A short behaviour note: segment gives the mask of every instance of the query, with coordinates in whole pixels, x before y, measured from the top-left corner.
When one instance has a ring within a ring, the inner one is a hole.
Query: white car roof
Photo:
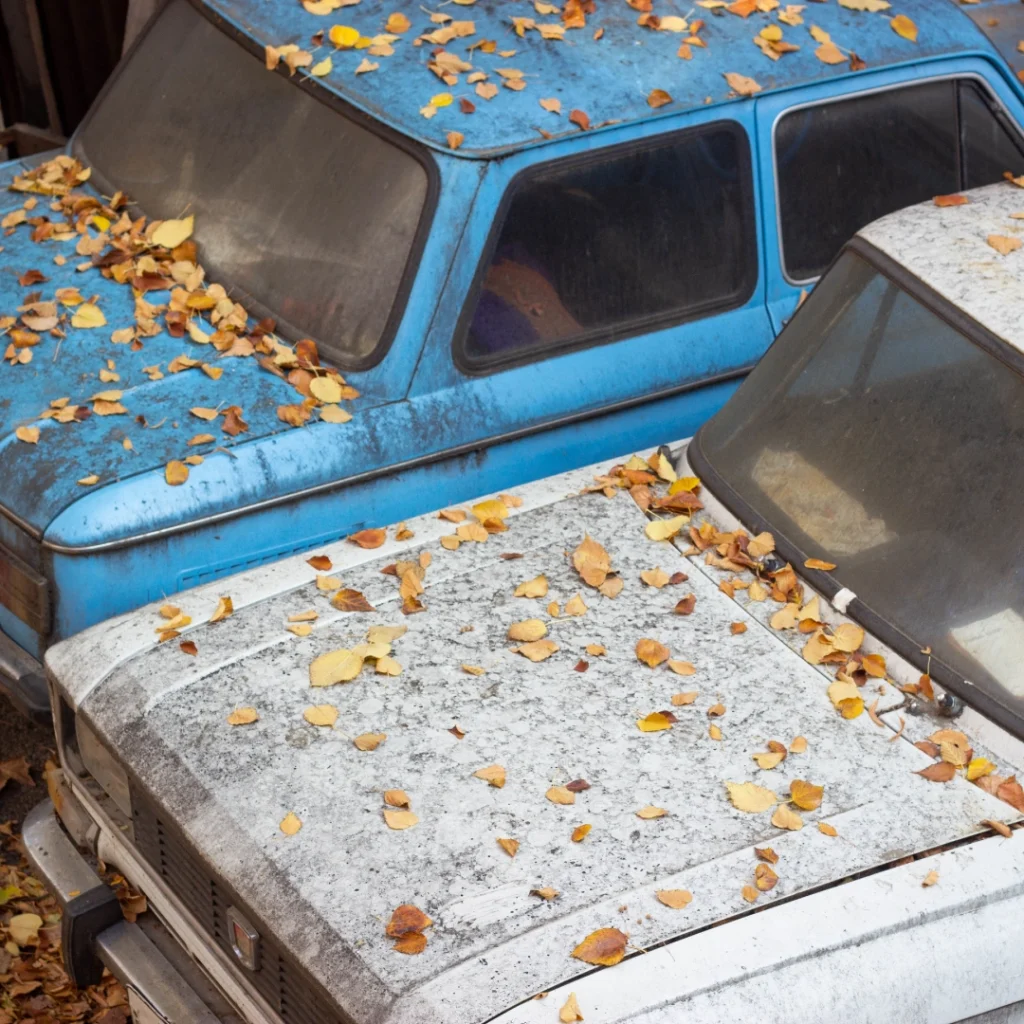
[[[860,236],[907,268],[910,272],[993,333],[1018,350],[1024,350],[1024,189],[1008,181],[963,193],[968,202],[958,206],[939,206],[933,201],[913,206],[882,218],[858,232]],[[1003,256],[991,242],[995,239],[1009,239],[1021,246]]]

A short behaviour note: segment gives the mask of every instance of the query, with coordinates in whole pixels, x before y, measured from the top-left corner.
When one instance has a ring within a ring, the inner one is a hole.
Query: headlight
[[[125,772],[81,717],[77,716],[75,726],[75,732],[77,740],[77,751],[82,764],[87,772],[102,788],[130,821],[132,817],[132,810],[128,777]]]
[[[47,580],[4,546],[0,545],[0,602],[36,632],[46,636],[50,629],[50,606]]]

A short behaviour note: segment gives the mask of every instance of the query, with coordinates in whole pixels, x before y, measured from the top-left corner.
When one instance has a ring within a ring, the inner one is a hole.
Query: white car
[[[687,444],[535,482],[516,491],[238,575],[105,623],[51,649],[47,658],[63,773],[50,786],[63,827],[47,803],[26,824],[25,843],[37,871],[65,904],[65,957],[76,980],[87,981],[105,964],[129,986],[138,1021],[271,1024],[494,1024],[735,1022],[1024,1022],[1024,792],[1013,776],[1024,768],[1024,192],[1010,182],[901,211],[866,228],[846,248],[733,399]],[[130,925],[71,840],[121,872],[146,895],[152,912]]]

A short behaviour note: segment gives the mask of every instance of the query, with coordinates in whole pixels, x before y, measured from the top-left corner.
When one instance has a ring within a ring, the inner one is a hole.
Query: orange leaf
[[[583,111],[578,109],[574,109],[570,111],[569,118],[570,122],[574,123],[584,131],[589,130],[591,124],[589,116]]]
[[[329,557],[325,555],[315,555],[306,560],[317,571],[325,572],[331,570],[332,563]]]
[[[918,31],[917,27],[913,20],[905,15],[900,14],[891,19],[890,24],[893,30],[902,37],[912,42],[917,42]]]
[[[413,904],[403,904],[395,909],[389,922],[386,927],[386,935],[394,939],[410,933],[422,931],[433,923],[431,918]]]
[[[933,202],[936,207],[951,207],[965,205],[968,203],[968,198],[961,194],[948,194],[944,195],[938,195],[934,197]]]
[[[360,531],[348,537],[348,541],[357,545],[365,549],[373,549],[382,546],[386,539],[387,533],[385,528],[378,528],[374,529],[368,529]]]
[[[369,603],[360,591],[348,588],[344,588],[335,592],[331,599],[332,606],[339,610],[346,612],[360,612],[375,611],[374,607]]]
[[[647,102],[650,107],[656,109],[673,102],[671,95],[666,91],[662,89],[652,89],[647,98]]]
[[[592,965],[613,966],[623,959],[628,938],[626,934],[615,928],[602,928],[591,933],[573,950],[572,956]]]
[[[635,650],[636,656],[640,661],[652,668],[667,660],[670,655],[669,649],[659,642],[649,638],[643,638],[637,642]]]
[[[937,782],[947,782],[953,779],[956,773],[955,766],[945,761],[941,761],[928,766],[924,769],[915,773],[930,781]]]
[[[836,568],[836,564],[815,558],[808,558],[804,564],[806,568],[824,571],[831,571]]]

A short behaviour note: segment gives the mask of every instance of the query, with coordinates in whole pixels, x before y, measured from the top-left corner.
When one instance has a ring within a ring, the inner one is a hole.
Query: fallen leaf
[[[255,708],[249,707],[241,707],[231,712],[227,717],[228,723],[233,726],[240,726],[254,723],[259,720],[259,715]]]
[[[187,481],[189,474],[189,468],[184,462],[177,460],[170,460],[165,467],[165,479],[168,484],[172,486],[177,486],[183,484]]]
[[[570,992],[568,998],[559,1011],[559,1021],[563,1024],[569,1024],[585,1020],[581,1011],[574,992]]]
[[[517,647],[512,649],[514,653],[520,654],[534,662],[539,662],[545,660],[560,649],[558,645],[550,640],[545,639],[524,643]]]
[[[40,431],[38,427],[30,426],[20,426],[15,431],[15,435],[18,440],[30,444],[36,444],[40,436]]]
[[[360,751],[373,751],[387,738],[386,734],[380,733],[364,733],[354,738],[353,743]]]
[[[908,16],[900,14],[891,19],[890,24],[893,30],[902,37],[912,42],[917,42],[918,30],[916,24]]]
[[[660,589],[667,585],[670,579],[669,575],[658,567],[652,569],[643,571],[639,574],[641,579],[646,585],[656,589]]]
[[[498,838],[496,841],[501,848],[507,853],[509,857],[514,858],[519,848],[519,841],[511,838]]]
[[[460,667],[463,672],[475,676],[482,676],[486,671],[483,667],[466,664],[462,664]]]
[[[758,848],[754,847],[754,853],[757,858],[769,864],[776,864],[779,860],[779,855],[770,847]]]
[[[836,564],[816,558],[807,558],[804,563],[805,567],[811,569],[823,571],[832,571],[837,567]]]
[[[973,759],[968,763],[966,775],[968,780],[972,782],[995,771],[996,765],[986,758],[982,757],[978,757]]]
[[[778,875],[768,863],[758,863],[755,868],[755,887],[761,892],[771,891],[778,882]]]
[[[969,201],[966,195],[959,194],[949,194],[945,195],[938,195],[933,198],[934,205],[938,207],[954,207],[968,204]]]
[[[802,810],[815,810],[820,806],[823,795],[823,786],[819,786],[795,778],[790,784],[790,794],[793,803]]]
[[[376,611],[360,591],[348,588],[342,588],[334,592],[331,598],[331,605],[339,611],[348,612],[365,612]]]
[[[561,805],[571,805],[575,803],[575,793],[564,786],[551,786],[545,794],[546,798],[553,803]]]
[[[503,766],[495,764],[488,767],[482,768],[473,773],[474,777],[487,781],[489,785],[499,789],[504,787],[506,779],[506,772]]]
[[[34,913],[22,913],[12,916],[6,926],[7,933],[11,940],[19,947],[23,947],[37,944],[39,939],[38,930],[43,927],[44,921],[40,916]]]
[[[603,656],[607,654],[607,650],[603,645],[597,644],[588,644],[585,649],[587,654],[593,657]]]
[[[561,113],[561,101],[556,98],[541,98],[539,101],[540,106],[546,111],[557,115]]]
[[[778,801],[776,794],[770,790],[750,782],[736,783],[726,781],[726,786],[731,803],[739,810],[749,813],[760,813],[775,805]]]
[[[107,322],[103,313],[95,304],[86,302],[77,308],[71,319],[72,327],[89,329],[104,326]]]
[[[759,768],[763,770],[770,770],[775,768],[786,756],[782,753],[771,751],[769,752],[761,752],[753,754],[752,757],[757,763]]]
[[[1024,813],[1024,789],[1014,776],[1010,776],[1001,783],[996,790],[996,796],[1000,799],[1009,804],[1022,813]]]
[[[574,109],[570,111],[569,118],[570,122],[577,125],[583,131],[589,130],[591,122],[589,116],[583,111],[579,109]]]
[[[834,826],[825,822],[818,822],[818,830],[827,836],[834,837],[838,835],[838,833]]]
[[[986,238],[988,245],[1004,256],[1021,248],[1023,243],[1021,238],[991,234]]]
[[[396,810],[384,809],[383,814],[385,822],[390,829],[395,830],[405,830],[414,826],[419,822],[419,818],[414,812],[407,810]]]
[[[415,955],[421,953],[427,946],[427,938],[421,932],[414,932],[403,936],[395,941],[392,950],[408,955]]]
[[[542,574],[531,580],[521,583],[516,589],[514,593],[514,597],[535,598],[546,596],[548,592],[548,582],[546,576]]]
[[[735,72],[724,73],[724,76],[731,89],[741,96],[748,96],[753,95],[761,91],[761,87],[754,79]]]
[[[984,819],[979,823],[995,831],[1005,838],[1012,838],[1012,829],[1003,822],[992,819]]]
[[[572,557],[574,567],[586,584],[597,589],[604,582],[610,571],[610,557],[607,551],[589,535],[585,535],[584,539],[575,550]]]
[[[670,650],[659,642],[649,638],[642,638],[636,643],[635,653],[638,660],[652,668],[659,665],[670,657]]]
[[[571,617],[578,617],[584,615],[588,609],[581,596],[577,594],[567,602],[563,610],[564,614]]]
[[[674,889],[668,890],[660,890],[656,892],[656,898],[663,904],[673,909],[681,909],[687,906],[692,900],[692,895],[688,890]]]
[[[323,687],[351,681],[357,677],[363,666],[363,658],[348,649],[337,649],[318,656],[309,666],[310,686]]]
[[[747,625],[743,622],[734,622],[730,624],[730,631],[732,635],[739,635],[745,633],[747,630]]]
[[[190,640],[180,642],[179,649],[184,653],[191,656],[197,656],[198,652],[197,644]]]
[[[514,623],[508,629],[507,636],[509,640],[528,642],[539,640],[547,635],[547,627],[542,620],[534,618]]]
[[[642,819],[647,820],[655,819],[665,817],[669,813],[665,809],[651,805],[647,805],[636,812],[636,816]]]
[[[926,768],[915,773],[932,782],[948,782],[952,780],[956,774],[956,768],[951,764],[944,761],[940,761],[926,767]]]
[[[695,594],[689,594],[678,601],[673,610],[674,613],[680,615],[690,615],[694,611],[696,600]]]
[[[673,659],[668,659],[666,663],[669,669],[677,675],[686,676],[692,675],[696,673],[696,668],[690,662]]]
[[[233,603],[230,596],[221,596],[218,600],[217,604],[213,613],[208,621],[211,623],[219,622],[233,614]]]
[[[589,833],[593,826],[589,824],[581,824],[574,829],[570,837],[572,842],[577,843],[581,842]]]
[[[349,542],[355,544],[364,549],[374,549],[382,546],[386,539],[387,533],[386,528],[365,529],[346,538]]]
[[[338,717],[338,709],[332,705],[324,704],[322,705],[317,705],[306,708],[303,714],[304,719],[311,725],[325,727],[333,727]]]
[[[801,817],[786,804],[781,804],[776,810],[771,819],[771,824],[776,827],[782,829],[796,831],[802,829],[804,823]]]
[[[806,738],[802,736],[797,736],[792,742],[789,747],[789,753],[802,753],[806,752],[808,744]]]
[[[558,891],[552,887],[543,887],[530,890],[529,895],[538,897],[546,901],[551,901],[555,899],[560,895]]]
[[[692,705],[698,696],[698,691],[688,691],[675,694],[671,697],[671,702],[673,706],[681,706]]]
[[[927,874],[921,883],[922,887],[929,887],[935,885],[939,879],[939,875],[936,870],[932,869]]]
[[[746,901],[752,903],[758,899],[759,893],[755,887],[750,885],[746,885],[741,889],[741,894]]]
[[[652,89],[647,98],[647,103],[651,108],[656,109],[673,102],[671,95],[666,91],[662,89]]]
[[[720,703],[716,703],[708,708],[707,715],[710,717],[720,717],[726,713],[726,709],[724,705]]]
[[[286,836],[293,836],[302,828],[302,822],[294,812],[288,812],[285,817],[280,823],[279,828]]]
[[[637,725],[641,732],[653,732],[671,729],[674,720],[661,712],[653,712],[644,718],[637,720]]]
[[[669,540],[677,534],[689,521],[689,516],[680,515],[667,519],[653,519],[646,524],[645,535],[651,540],[656,542]]]
[[[708,732],[710,738],[715,741],[721,741],[723,735],[719,726],[715,724],[710,724]]]
[[[180,245],[192,235],[194,226],[194,217],[190,215],[185,218],[166,220],[158,225],[149,238],[154,245],[169,249],[173,249]]]
[[[587,963],[600,966],[612,966],[620,962],[624,957],[628,936],[616,928],[602,928],[591,933],[574,949],[571,955],[575,958]]]

